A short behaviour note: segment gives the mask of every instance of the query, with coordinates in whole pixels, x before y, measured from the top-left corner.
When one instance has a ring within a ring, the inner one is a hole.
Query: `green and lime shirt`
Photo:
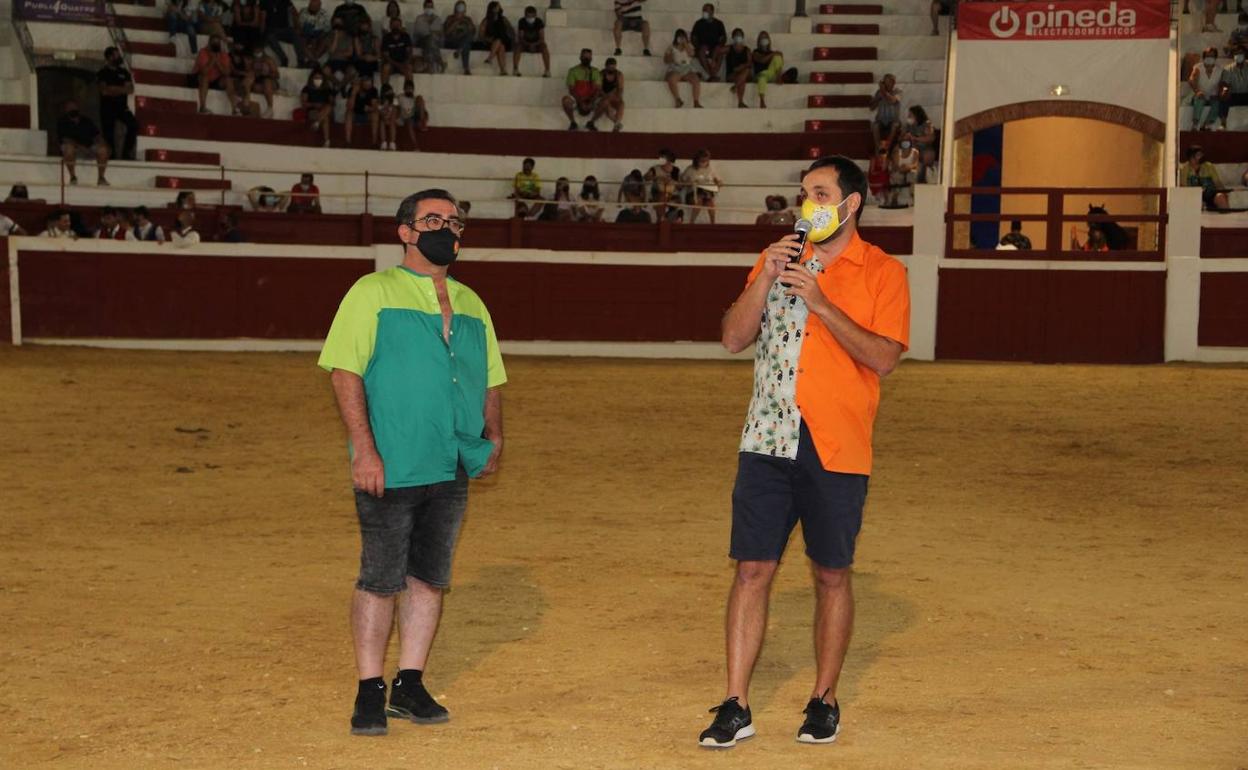
[[[384,466],[386,488],[412,487],[453,480],[460,464],[470,477],[479,475],[492,452],[492,443],[483,438],[486,389],[504,384],[506,376],[491,316],[476,292],[448,277],[447,290],[452,310],[449,343],[443,338],[443,320],[432,278],[401,266],[361,277],[346,294],[333,321],[318,362],[327,372],[342,368],[363,378],[371,430]]]

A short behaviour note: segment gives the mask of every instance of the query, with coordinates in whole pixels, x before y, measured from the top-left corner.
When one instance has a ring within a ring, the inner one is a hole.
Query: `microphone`
[[[794,231],[798,236],[797,244],[799,248],[798,254],[794,256],[790,257],[790,262],[795,263],[800,260],[801,254],[809,234],[813,229],[813,224],[809,219],[802,218],[797,221],[794,226]]]

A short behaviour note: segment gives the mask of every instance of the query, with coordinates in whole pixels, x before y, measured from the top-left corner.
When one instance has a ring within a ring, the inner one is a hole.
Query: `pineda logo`
[[[959,10],[959,39],[1010,40],[1130,39],[1163,37],[1168,34],[1168,6],[1164,0],[1110,0],[1106,1],[1069,0],[1055,3],[1023,2],[993,3],[961,3]]]
[[[1129,9],[1119,9],[1116,2],[1111,2],[1098,12],[1088,9],[1077,11],[1059,9],[1053,4],[1048,4],[1045,10],[1028,11],[1020,22],[1020,15],[1008,6],[1004,6],[991,16],[989,26],[993,34],[1000,38],[1007,38],[1016,34],[1022,25],[1026,37],[1065,36],[1079,35],[1090,37],[1132,37],[1136,21],[1136,11]]]

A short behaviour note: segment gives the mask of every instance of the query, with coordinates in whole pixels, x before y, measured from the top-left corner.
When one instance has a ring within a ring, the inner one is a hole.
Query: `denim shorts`
[[[360,572],[356,585],[358,589],[380,595],[397,594],[405,588],[406,577],[410,576],[438,588],[449,588],[453,554],[467,505],[468,477],[461,467],[453,481],[403,488],[387,488],[380,499],[360,490],[355,491],[362,543]]]
[[[867,475],[832,472],[823,468],[806,425],[802,421],[796,458],[791,459],[748,452],[740,452],[738,471],[732,495],[733,514],[730,555],[733,560],[779,561],[795,525],[801,520],[807,556],[818,565],[830,568],[844,568],[852,565],[856,538],[860,530],[869,479]]]

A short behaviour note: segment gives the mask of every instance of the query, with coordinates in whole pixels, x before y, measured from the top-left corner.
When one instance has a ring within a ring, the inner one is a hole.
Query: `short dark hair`
[[[526,14],[530,12],[537,13],[537,9],[534,5],[530,5],[525,7],[524,12]]]
[[[136,207],[135,207],[133,211],[135,216],[141,216],[149,219],[149,213],[147,207],[141,205]]]
[[[420,202],[427,200],[447,200],[458,208],[458,202],[447,190],[439,188],[429,188],[407,196],[399,206],[396,216],[397,223],[401,225],[410,225],[413,221]]]
[[[109,58],[112,54],[120,52],[118,48],[114,46],[109,46],[111,47],[106,48],[103,53],[105,58]]]
[[[1196,154],[1203,153],[1203,148],[1199,145],[1193,144],[1188,147],[1185,154],[1185,160],[1191,160]]]
[[[1011,220],[1011,231],[1020,231],[1022,228],[1022,222],[1019,220]]]
[[[853,193],[858,193],[863,200],[854,216],[859,217],[866,203],[867,198],[868,186],[866,174],[853,160],[841,155],[825,155],[814,161],[807,169],[807,173],[822,168],[832,167],[837,171],[837,182],[843,200]]]
[[[530,157],[525,157],[522,162],[522,166],[528,164],[535,165],[535,160]]]
[[[117,213],[114,207],[110,206],[104,206],[100,212],[101,216],[114,215]]]

